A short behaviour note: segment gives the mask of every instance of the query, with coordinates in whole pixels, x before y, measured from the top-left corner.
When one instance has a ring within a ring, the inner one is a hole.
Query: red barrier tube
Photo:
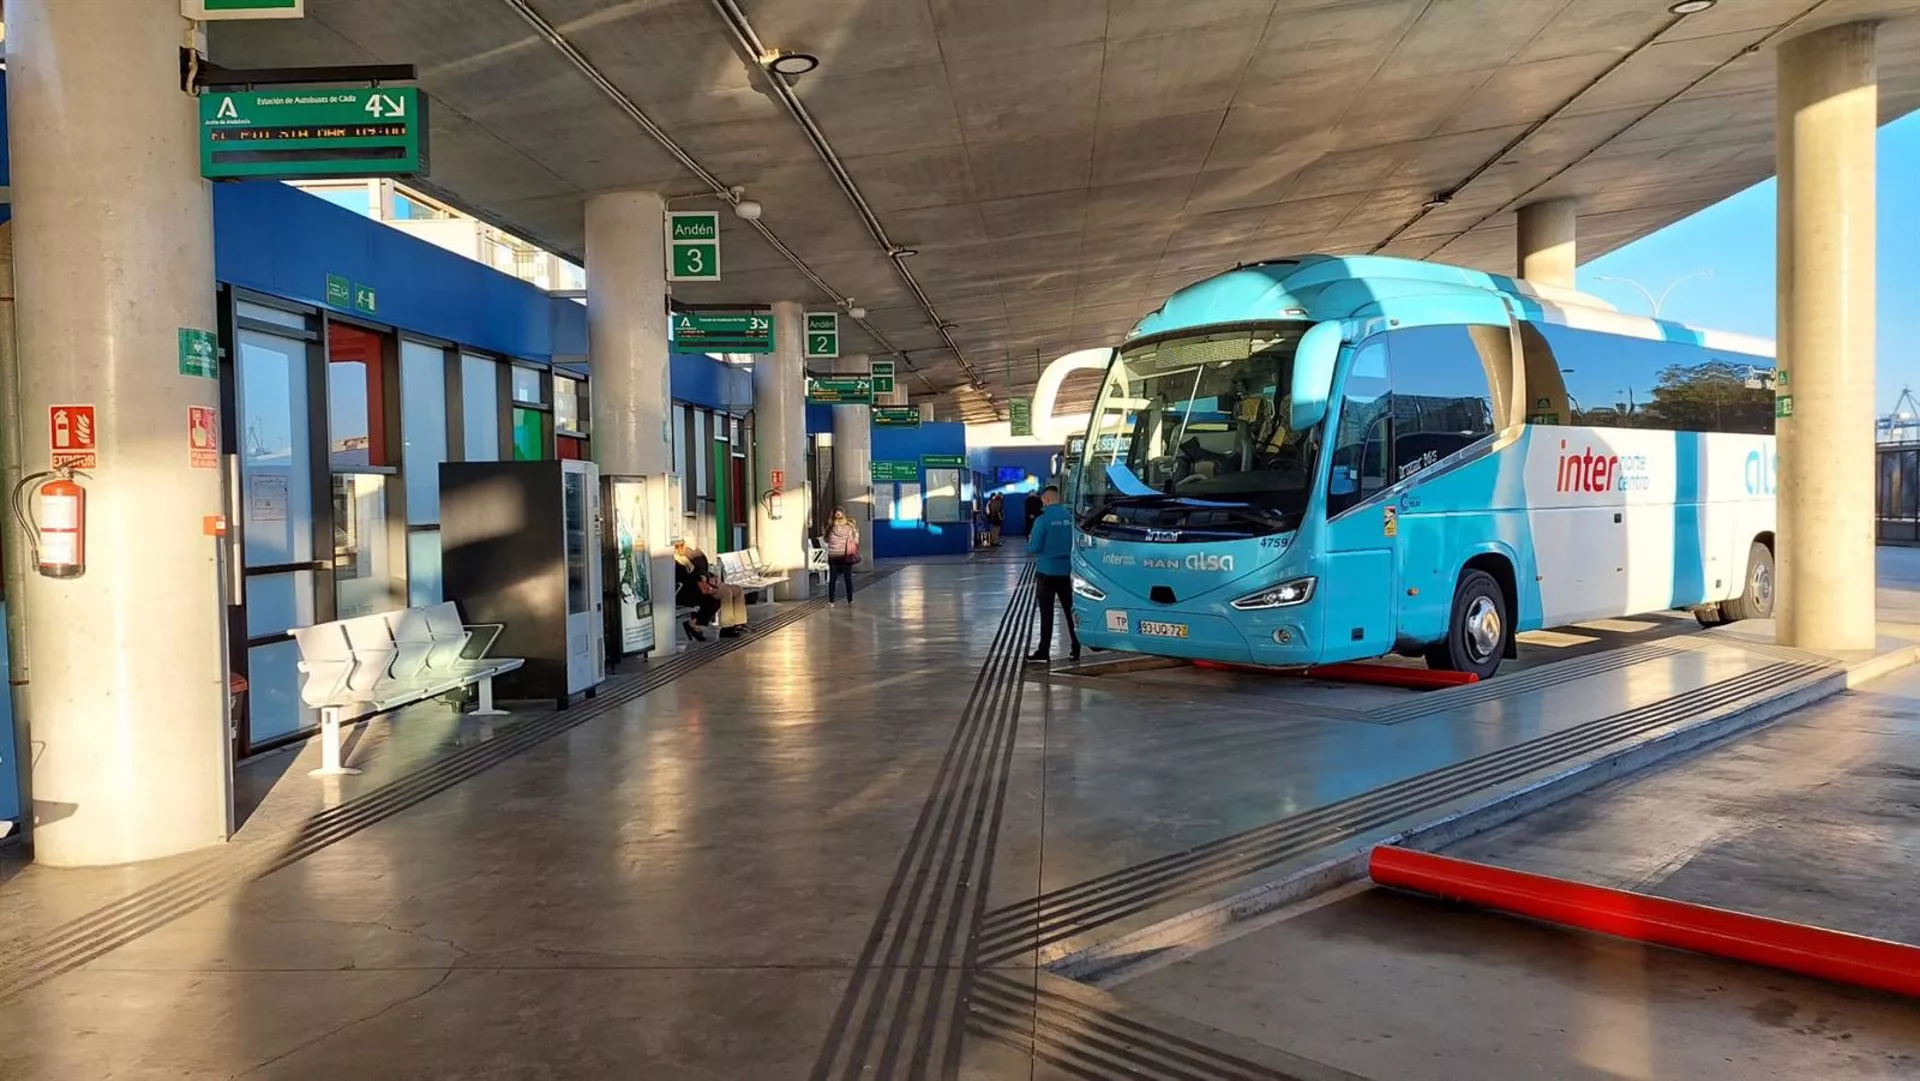
[[[1629,892],[1578,883],[1391,846],[1377,846],[1371,854],[1370,873],[1374,883],[1624,938],[1757,964],[1828,980],[1920,998],[1920,947]]]

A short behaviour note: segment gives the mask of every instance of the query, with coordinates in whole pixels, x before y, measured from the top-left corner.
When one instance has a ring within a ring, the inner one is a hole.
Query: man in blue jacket
[[[1056,598],[1065,615],[1066,628],[1071,644],[1071,660],[1079,661],[1081,650],[1072,614],[1071,561],[1074,522],[1066,508],[1060,504],[1060,492],[1057,486],[1048,486],[1040,494],[1043,510],[1030,528],[1028,550],[1036,559],[1036,590],[1041,624],[1039,648],[1026,658],[1029,663],[1048,663],[1053,636],[1053,609]]]

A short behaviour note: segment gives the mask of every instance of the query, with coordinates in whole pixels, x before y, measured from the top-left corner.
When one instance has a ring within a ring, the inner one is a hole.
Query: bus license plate
[[[1176,638],[1187,638],[1189,634],[1189,626],[1184,624],[1148,621],[1142,620],[1139,625],[1140,633],[1145,636]]]

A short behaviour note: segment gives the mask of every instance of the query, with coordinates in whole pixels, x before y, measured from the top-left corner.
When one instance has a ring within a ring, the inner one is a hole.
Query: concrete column
[[[1877,103],[1874,25],[1856,22],[1820,30],[1781,45],[1778,60],[1778,411],[1791,414],[1778,420],[1777,632],[1782,644],[1818,650],[1866,650],[1876,644],[1873,397],[1875,372],[1875,150]]]
[[[11,577],[8,599],[24,608],[24,631],[34,659],[28,687],[36,860],[54,866],[103,865],[155,858],[221,842],[230,833],[231,809],[223,603],[215,540],[204,531],[205,518],[222,513],[222,470],[190,462],[190,410],[219,407],[218,379],[181,370],[182,334],[216,329],[209,185],[199,177],[196,101],[180,89],[179,50],[192,30],[175,0],[13,0],[5,9],[19,359],[17,406],[26,473],[49,467],[50,405],[92,405],[99,464],[86,471],[86,570],[79,578]]]
[[[647,536],[656,651],[671,653],[678,634],[673,617],[674,569],[671,542],[682,509],[669,504],[665,476],[672,468],[664,235],[665,200],[655,192],[619,191],[591,196],[585,204],[586,271],[589,342],[591,446],[594,459],[604,475],[647,477]]]
[[[860,532],[862,564],[870,564],[872,557],[872,502],[870,469],[871,455],[871,408],[863,405],[841,405],[833,407],[834,504],[845,510]]]
[[[1518,216],[1516,267],[1521,278],[1541,284],[1573,288],[1575,284],[1576,254],[1577,201],[1570,197],[1547,200],[1521,207]]]
[[[780,600],[803,599],[809,592],[805,546],[807,515],[812,502],[806,466],[804,328],[804,308],[797,302],[773,303],[774,352],[759,359],[754,368],[756,507],[756,539],[763,558],[788,577],[789,581],[775,591]],[[784,481],[777,519],[774,515],[772,472],[781,471]]]

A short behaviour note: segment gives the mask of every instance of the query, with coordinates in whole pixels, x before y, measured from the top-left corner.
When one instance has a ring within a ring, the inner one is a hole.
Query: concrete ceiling
[[[970,419],[988,419],[1058,354],[1113,342],[1174,289],[1240,262],[1309,251],[1384,252],[1511,272],[1515,208],[1543,197],[1578,196],[1582,260],[1607,252],[1771,175],[1774,171],[1774,43],[1807,29],[1862,17],[1881,18],[1882,121],[1920,108],[1920,0],[1723,0],[1707,12],[1678,18],[1663,0],[413,0],[309,0],[304,20],[214,24],[212,58],[229,67],[343,63],[414,63],[433,102],[430,189],[483,217],[578,260],[584,250],[582,202],[590,192],[633,187],[697,196],[708,186],[646,131],[613,95],[623,96],[707,173],[765,205],[764,225],[825,284],[865,307],[884,344],[854,327],[842,352],[905,353],[916,398],[938,389]],[[723,283],[676,287],[676,299],[698,305],[824,299],[819,287],[754,229],[723,214]],[[741,40],[740,28],[766,46],[815,54],[822,66],[788,84],[873,216],[869,224]],[[874,222],[892,243],[919,251],[901,263],[924,293],[924,304],[875,237]],[[541,34],[528,11],[578,55]],[[963,388],[979,378],[994,397]]]

